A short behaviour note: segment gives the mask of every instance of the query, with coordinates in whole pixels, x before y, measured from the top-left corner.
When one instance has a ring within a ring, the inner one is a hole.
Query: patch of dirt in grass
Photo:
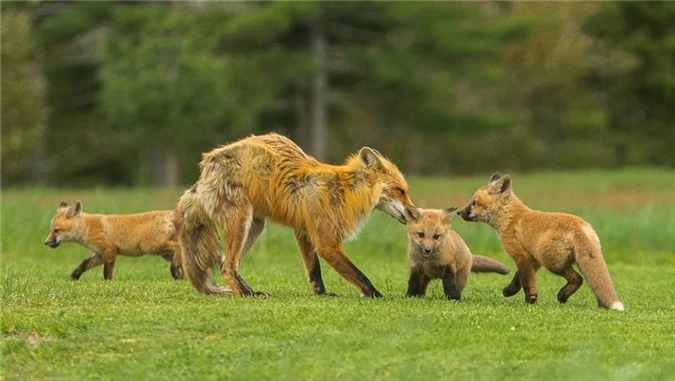
[[[3,335],[3,339],[9,341],[24,341],[32,348],[37,348],[41,344],[53,340],[52,336],[48,334],[42,335],[36,332],[8,332]]]

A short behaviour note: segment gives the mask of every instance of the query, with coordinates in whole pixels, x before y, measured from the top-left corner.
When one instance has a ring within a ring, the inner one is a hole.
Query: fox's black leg
[[[413,297],[422,296],[423,294],[420,289],[421,281],[421,277],[419,272],[414,269],[411,269],[410,272],[408,284],[408,288],[406,296]]]
[[[522,288],[521,282],[520,273],[519,271],[516,271],[513,278],[509,284],[505,287],[503,288],[502,293],[503,291],[503,296],[508,297],[510,297],[516,295]]]
[[[296,237],[296,241],[304,262],[307,274],[308,280],[313,290],[316,295],[324,295],[335,296],[336,294],[326,292],[322,276],[319,258],[306,234],[307,233],[296,231],[295,235]]]
[[[555,273],[565,278],[568,282],[558,291],[557,298],[560,303],[566,303],[570,296],[574,294],[581,286],[583,282],[583,278],[570,266],[569,266],[559,272]]]
[[[446,267],[443,272],[443,285],[445,294],[448,299],[457,300],[457,301],[461,300],[461,292],[458,287],[456,280],[455,273],[453,269],[449,267]]]
[[[81,263],[71,274],[71,278],[74,280],[79,280],[83,273],[92,268],[100,265],[103,263],[101,255],[96,254],[93,256],[88,258],[81,262]]]

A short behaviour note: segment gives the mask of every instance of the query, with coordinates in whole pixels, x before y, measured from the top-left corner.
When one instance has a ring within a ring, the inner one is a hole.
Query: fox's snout
[[[45,241],[44,244],[52,248],[55,248],[59,246],[60,244],[59,242],[53,241]]]
[[[468,207],[465,207],[465,208],[458,210],[457,213],[460,217],[466,221],[475,221],[476,219],[477,218],[473,215]]]
[[[421,255],[423,258],[427,258],[430,257],[433,252],[434,252],[435,248],[426,247],[420,244],[419,245],[419,251]]]
[[[44,242],[44,245],[54,248],[58,247],[60,244],[60,242],[56,241],[55,236],[53,239],[50,235]]]

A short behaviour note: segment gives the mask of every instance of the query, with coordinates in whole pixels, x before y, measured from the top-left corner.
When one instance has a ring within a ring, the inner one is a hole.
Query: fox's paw
[[[339,295],[333,292],[323,292],[325,293],[318,294],[316,295],[330,297],[335,297],[339,296]]]
[[[564,304],[566,303],[568,299],[568,295],[561,290],[557,295],[557,300],[560,302],[558,303]]]
[[[361,296],[363,298],[383,298],[383,296],[379,291],[375,290],[372,291],[372,292],[368,294],[366,293],[361,293],[360,297]]]
[[[72,273],[71,275],[71,279],[75,281],[79,280],[81,276],[81,274],[77,273]]]
[[[531,295],[527,295],[525,299],[526,303],[531,304],[533,304],[537,302],[538,296],[535,294]]]
[[[504,297],[510,297],[515,295],[520,291],[520,287],[513,287],[510,285],[503,288],[502,293]]]
[[[253,297],[262,298],[267,298],[271,296],[271,294],[267,292],[259,291],[254,291],[252,294]]]

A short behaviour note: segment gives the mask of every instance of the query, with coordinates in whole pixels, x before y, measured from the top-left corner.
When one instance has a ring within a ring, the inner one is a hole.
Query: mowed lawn
[[[572,172],[514,176],[515,191],[533,208],[577,213],[593,224],[602,241],[610,271],[627,311],[623,313],[599,309],[586,283],[564,306],[557,303],[555,295],[565,280],[542,269],[538,274],[539,303],[526,306],[522,293],[507,299],[500,295],[511,276],[487,274],[471,275],[461,303],[444,300],[440,283],[432,283],[427,299],[403,298],[407,286],[406,227],[377,211],[356,240],[346,243],[346,252],[386,297],[377,300],[361,299],[355,290],[322,261],[327,290],[339,293],[338,297],[313,296],[290,229],[271,224],[243,262],[243,275],[254,288],[272,293],[270,298],[222,298],[197,294],[185,281],[173,281],[166,261],[154,256],[118,259],[116,279],[104,283],[100,267],[87,272],[80,281],[70,281],[69,273],[90,254],[84,247],[68,243],[54,250],[42,245],[59,199],[82,200],[85,212],[126,213],[172,208],[182,189],[100,189],[78,190],[28,189],[2,192],[2,376],[6,379],[136,379],[342,379],[462,379],[674,380],[675,368],[675,171],[635,169],[618,171]],[[487,182],[488,175],[437,179],[410,179],[412,199],[422,207],[460,206],[467,202],[475,188]],[[454,219],[453,225],[474,252],[491,256],[515,268],[489,226]]]

